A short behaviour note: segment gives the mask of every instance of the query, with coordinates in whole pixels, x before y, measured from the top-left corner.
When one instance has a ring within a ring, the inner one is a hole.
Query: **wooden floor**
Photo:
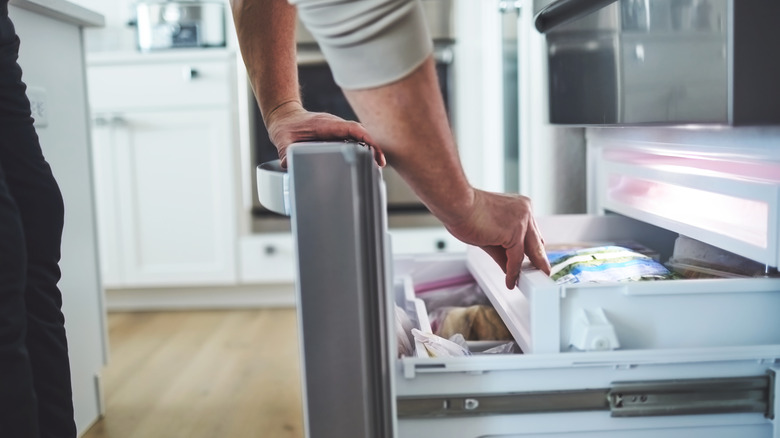
[[[109,318],[110,362],[103,375],[106,415],[85,434],[83,438],[206,438],[225,437],[234,438],[253,437],[298,438],[303,436],[302,427],[297,330],[294,309],[265,309],[259,310],[152,313],[110,313]]]

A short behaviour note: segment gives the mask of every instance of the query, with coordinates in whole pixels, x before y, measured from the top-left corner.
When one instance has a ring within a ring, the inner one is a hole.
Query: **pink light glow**
[[[608,196],[611,200],[654,215],[718,233],[765,249],[768,244],[768,231],[769,207],[767,203],[759,201],[739,198],[727,195],[660,182],[635,178],[623,175],[611,174],[608,181]]]
[[[662,154],[634,150],[614,149],[605,149],[604,158],[609,161],[618,162],[665,170],[681,169],[690,174],[720,177],[725,177],[733,179],[776,183],[780,183],[780,163],[768,161],[749,161],[745,159],[738,160],[733,157],[722,157],[715,155],[687,155],[681,154],[673,155],[669,152]]]

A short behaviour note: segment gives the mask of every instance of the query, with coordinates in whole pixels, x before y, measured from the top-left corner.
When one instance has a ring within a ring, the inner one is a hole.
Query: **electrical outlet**
[[[34,121],[34,127],[41,128],[48,126],[48,107],[47,94],[45,89],[41,87],[36,87],[32,86],[27,88],[27,95],[31,105],[31,110]]]

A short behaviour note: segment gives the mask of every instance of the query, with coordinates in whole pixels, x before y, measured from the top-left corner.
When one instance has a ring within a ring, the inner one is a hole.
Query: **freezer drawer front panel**
[[[696,362],[695,356],[678,357],[678,364],[662,363],[675,360],[673,351],[659,351],[655,356],[656,364],[626,365],[614,352],[589,358],[582,356],[567,364],[561,357],[521,356],[498,358],[478,358],[482,371],[455,371],[464,364],[459,361],[432,359],[411,378],[398,378],[399,437],[443,436],[452,437],[566,436],[587,437],[621,433],[631,437],[657,436],[670,437],[706,436],[775,437],[777,408],[773,404],[778,385],[768,370],[777,367],[776,358],[765,361],[748,359],[746,354],[739,360],[728,360],[728,351],[720,352],[721,360]],[[631,405],[653,405],[651,410],[624,417],[621,408]],[[418,410],[422,401],[440,401],[429,405],[430,411]],[[637,360],[653,360],[651,355]],[[436,370],[432,363],[444,365]],[[755,350],[756,357],[766,353]],[[421,360],[409,360],[420,365]]]
[[[297,292],[299,331],[301,339],[306,437],[325,438],[371,436],[392,436],[393,418],[392,376],[388,371],[391,351],[396,351],[383,331],[388,318],[384,292],[385,286],[385,228],[381,179],[371,153],[367,149],[348,143],[295,145],[289,148],[292,226],[295,235],[298,264]]]
[[[532,437],[555,438],[661,438],[733,438],[737,437],[754,438],[774,438],[772,424],[750,415],[714,415],[704,419],[695,418],[651,419],[643,421],[638,425],[634,418],[617,421],[606,414],[596,413],[573,413],[571,414],[543,414],[523,416],[489,416],[474,418],[438,420],[408,420],[399,422],[399,438],[433,437],[464,438],[528,438]]]

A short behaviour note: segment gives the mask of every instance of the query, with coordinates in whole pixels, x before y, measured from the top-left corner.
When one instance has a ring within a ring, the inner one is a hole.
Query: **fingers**
[[[376,162],[380,167],[385,167],[387,164],[385,156],[381,149],[377,146],[375,145],[371,145],[370,147],[373,152],[374,156],[374,159]]]
[[[516,247],[508,249],[500,246],[487,246],[481,247],[501,268],[506,275],[505,282],[507,289],[514,289],[520,274],[520,268],[523,260],[522,249],[522,244],[519,247],[519,256],[518,253],[518,248]]]
[[[387,163],[384,153],[381,149],[375,142],[363,125],[357,122],[349,121],[342,125],[346,130],[341,136],[341,138],[354,140],[367,145],[371,148],[375,162],[381,167],[385,167]]]
[[[499,246],[483,246],[482,248],[501,268],[504,273],[506,273],[507,259],[506,251],[503,247]]]
[[[544,246],[544,241],[534,220],[532,220],[525,237],[525,244],[526,252],[532,264],[546,274],[550,276],[551,268]]]
[[[346,131],[343,136],[345,138],[353,139],[360,142],[366,143],[370,145],[376,145],[373,139],[363,125],[357,122],[350,121],[345,124]]]
[[[513,289],[516,285],[520,275],[521,268],[524,258],[524,246],[520,244],[506,249],[506,255],[507,263],[505,271],[506,275],[505,281],[507,289]]]

